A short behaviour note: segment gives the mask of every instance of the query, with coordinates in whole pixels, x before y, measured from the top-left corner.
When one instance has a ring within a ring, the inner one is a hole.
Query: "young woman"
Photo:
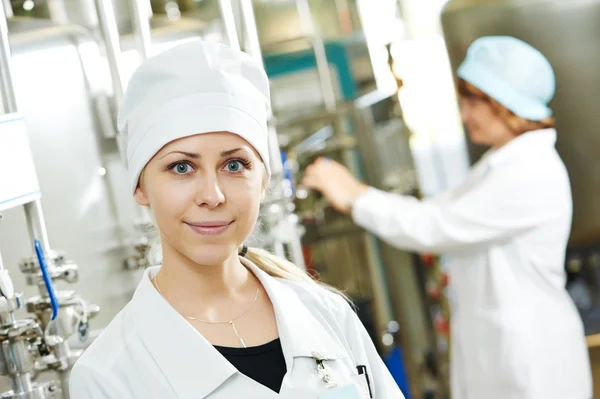
[[[131,301],[76,363],[71,375],[70,388],[73,399],[210,399],[403,398],[356,315],[342,296],[312,280],[297,267],[260,250],[242,246],[255,225],[270,177],[267,126],[269,91],[266,74],[243,53],[218,44],[198,41],[180,46],[145,61],[135,73],[127,87],[119,117],[119,127],[125,141],[132,193],[139,204],[151,208],[159,229],[163,260],[162,266],[148,269]]]
[[[331,161],[319,160],[307,170],[304,183],[323,193],[338,210],[352,214],[354,221],[396,247],[417,251],[446,253],[448,257],[454,297],[452,320],[452,398],[461,399],[588,399],[592,397],[590,367],[581,319],[565,288],[564,261],[572,214],[572,203],[569,179],[564,165],[555,149],[556,133],[549,103],[555,92],[555,79],[551,65],[540,52],[526,43],[511,37],[483,37],[474,42],[458,72],[461,115],[473,142],[491,147],[490,151],[476,164],[463,184],[436,198],[418,202],[415,198],[380,192],[357,181],[343,166]]]

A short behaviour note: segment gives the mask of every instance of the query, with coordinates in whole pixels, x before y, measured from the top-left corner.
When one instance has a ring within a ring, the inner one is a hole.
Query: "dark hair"
[[[470,98],[478,99],[489,104],[493,110],[516,135],[520,135],[529,131],[556,127],[555,126],[555,122],[553,117],[549,117],[540,121],[534,121],[523,118],[516,115],[511,111],[499,103],[494,99],[465,80],[459,79],[457,83],[457,87],[458,95],[463,98]]]

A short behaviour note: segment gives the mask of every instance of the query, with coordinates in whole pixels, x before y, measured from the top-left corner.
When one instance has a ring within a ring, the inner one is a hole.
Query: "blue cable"
[[[40,241],[35,238],[34,243],[36,252],[43,277],[46,288],[48,292],[52,309],[52,315],[51,320],[55,320],[57,316],[59,308],[58,302],[55,294],[51,279],[48,272],[46,263]]]

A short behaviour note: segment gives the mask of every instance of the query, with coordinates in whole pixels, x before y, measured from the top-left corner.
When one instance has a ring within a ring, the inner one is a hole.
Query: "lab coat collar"
[[[312,357],[315,353],[326,359],[332,360],[344,358],[347,354],[337,341],[332,338],[334,332],[325,327],[325,323],[319,322],[316,314],[311,313],[304,302],[308,299],[301,299],[293,288],[288,285],[295,284],[306,284],[304,283],[296,283],[272,277],[245,258],[241,258],[242,263],[255,274],[265,289],[273,305],[277,320],[277,324],[280,336],[288,370],[291,370],[292,359],[298,357]],[[308,300],[323,301],[315,287],[313,295],[310,288],[306,287],[307,294],[314,296]]]
[[[133,319],[145,345],[163,372],[180,399],[205,398],[238,371],[160,295],[151,283],[151,279],[158,271],[160,267],[153,267],[146,270],[132,300]],[[273,278],[243,257],[241,262],[255,274],[265,289],[274,307],[281,343],[288,372],[292,371],[293,359],[297,357],[312,357],[315,353],[326,359],[339,359],[345,357],[346,353],[337,341],[332,338],[333,332],[325,328],[309,310],[293,289],[287,285],[292,283]]]
[[[548,129],[543,129],[526,132],[515,138],[500,148],[495,150],[490,150],[486,155],[483,160],[485,164],[493,168],[499,166],[515,157],[527,152],[534,154],[542,147],[554,147],[557,139],[557,134],[555,129],[552,128]]]
[[[152,267],[146,270],[132,300],[133,319],[145,345],[171,385],[179,399],[203,398],[207,396],[231,376],[238,371],[160,295],[151,283],[151,279],[161,267]]]

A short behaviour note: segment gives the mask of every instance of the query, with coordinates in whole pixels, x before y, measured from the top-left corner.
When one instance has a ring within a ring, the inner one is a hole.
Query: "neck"
[[[249,270],[243,266],[237,253],[233,253],[229,258],[222,263],[214,265],[199,265],[175,250],[163,245],[163,264],[159,272],[156,276],[156,282],[162,294],[180,314],[191,316],[211,311],[211,305],[244,295],[250,290],[256,290],[255,278]]]
[[[500,140],[499,140],[491,146],[492,148],[497,149],[498,149],[504,146],[517,137],[519,136],[517,136],[511,133],[512,134],[508,134],[505,136]]]

